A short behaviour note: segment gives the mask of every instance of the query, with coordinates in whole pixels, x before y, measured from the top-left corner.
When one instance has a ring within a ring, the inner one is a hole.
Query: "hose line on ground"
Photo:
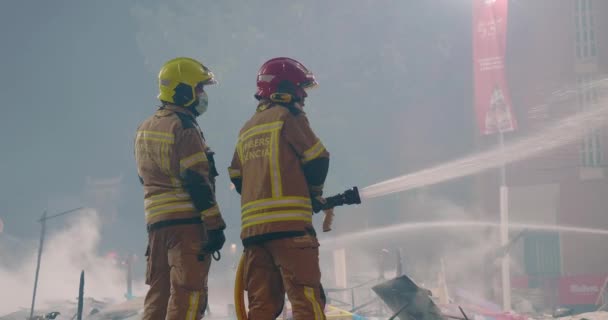
[[[236,314],[238,320],[248,320],[247,313],[245,307],[244,296],[243,277],[244,279],[243,273],[244,268],[245,256],[241,255],[236,274],[234,292],[234,299]]]

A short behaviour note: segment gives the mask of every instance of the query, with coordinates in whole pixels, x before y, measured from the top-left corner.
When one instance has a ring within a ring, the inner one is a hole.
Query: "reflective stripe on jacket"
[[[173,106],[162,106],[155,114],[144,121],[138,128],[135,140],[135,157],[139,176],[144,188],[144,204],[147,224],[151,225],[158,222],[183,219],[201,218],[206,224],[209,229],[225,228],[225,225],[215,200],[214,191],[214,177],[210,177],[210,171],[215,171],[214,164],[209,161],[210,150],[206,145],[201,131],[192,114],[184,108]]]
[[[321,194],[323,186],[310,184],[307,180],[303,167],[311,161],[322,158],[329,159],[329,154],[318,137],[314,134],[304,113],[292,113],[288,108],[277,105],[260,105],[257,111],[241,130],[231,165],[228,169],[231,180],[238,181],[241,195],[241,238],[245,239],[271,233],[302,231],[312,226],[311,192]],[[325,179],[326,171],[321,178]]]

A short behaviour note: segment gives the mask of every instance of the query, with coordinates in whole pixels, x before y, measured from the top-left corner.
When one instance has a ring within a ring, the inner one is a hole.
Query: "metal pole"
[[[79,292],[78,299],[77,320],[82,320],[83,311],[84,295],[85,278],[85,274],[84,270],[82,270],[80,275]]]
[[[396,252],[397,265],[396,270],[396,277],[401,277],[399,276],[403,275],[403,268],[401,254],[401,249],[397,247]]]
[[[41,261],[41,257],[43,249],[43,246],[46,228],[47,212],[45,209],[40,220],[41,224],[41,230],[39,246],[37,259],[37,263],[35,275],[34,286],[33,291],[32,300],[29,319],[33,319],[33,317],[35,306],[35,301],[36,297],[38,280]]]
[[[501,167],[500,204],[500,223],[501,245],[503,247],[507,246],[509,241],[509,218],[508,195],[508,189],[506,181],[506,165],[503,160]],[[507,251],[502,258],[501,274],[502,276],[502,292],[503,308],[506,312],[511,310],[511,294],[510,271],[510,256]],[[500,148],[504,158],[504,135],[501,129],[499,131],[499,138]]]
[[[500,129],[499,132],[499,143],[502,157],[501,162],[500,174],[501,176],[501,186],[506,186],[506,165],[504,159],[504,149],[505,145],[504,140],[504,134]]]
[[[49,216],[45,218],[47,220],[61,216],[77,211],[78,211],[85,208],[83,207],[80,207],[65,211]]]
[[[127,290],[126,297],[129,301],[133,298],[132,289],[133,276],[132,272],[133,272],[132,268],[133,260],[133,256],[134,255],[130,254],[128,256],[126,266],[127,264]]]
[[[41,223],[41,233],[38,253],[36,270],[34,283],[34,287],[32,296],[32,300],[30,312],[30,316],[27,320],[31,320],[33,317],[35,306],[35,302],[37,291],[37,287],[38,283],[41,260],[46,229],[46,221],[50,219],[70,213],[83,209],[83,207],[77,208],[55,214],[56,215],[47,216],[47,210],[44,210],[43,214],[39,220]]]

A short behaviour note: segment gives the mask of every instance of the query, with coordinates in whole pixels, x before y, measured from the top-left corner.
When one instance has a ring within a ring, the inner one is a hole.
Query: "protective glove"
[[[206,252],[211,253],[221,250],[224,244],[226,239],[225,238],[224,231],[222,230],[209,230],[208,233],[208,240],[207,245],[202,249]]]
[[[328,232],[332,230],[332,226],[334,214],[333,208],[326,209],[322,209],[323,206],[326,202],[325,198],[321,196],[316,196],[312,198],[313,210],[313,212],[317,212],[322,210],[324,213],[323,228],[323,232]]]
[[[323,209],[325,216],[324,215],[323,226],[323,232],[328,232],[332,230],[332,226],[334,215],[333,208],[330,209],[324,210]]]
[[[311,198],[313,213],[317,213],[321,211],[323,206],[326,202],[326,200],[321,196],[312,196]]]

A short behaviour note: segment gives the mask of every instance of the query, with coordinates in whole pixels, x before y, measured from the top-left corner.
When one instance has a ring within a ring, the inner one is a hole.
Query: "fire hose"
[[[351,189],[347,190],[343,193],[333,196],[325,198],[325,202],[324,203],[313,201],[313,212],[317,213],[322,210],[326,210],[334,208],[338,206],[356,204],[360,204],[361,200],[357,186]],[[247,312],[245,306],[243,277],[245,258],[242,254],[237,268],[234,291],[234,299],[236,314],[238,320],[248,320]],[[331,214],[326,214],[323,223],[323,231],[325,232],[330,231],[333,220],[333,213]]]

